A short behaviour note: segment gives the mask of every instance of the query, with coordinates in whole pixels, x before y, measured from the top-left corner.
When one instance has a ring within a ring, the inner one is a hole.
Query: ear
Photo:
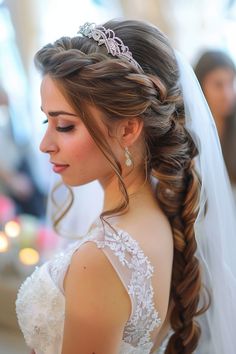
[[[124,119],[119,122],[119,124],[118,131],[117,131],[119,138],[120,143],[123,147],[125,146],[129,147],[130,146],[139,138],[143,128],[143,121],[138,117],[133,117],[131,118]]]

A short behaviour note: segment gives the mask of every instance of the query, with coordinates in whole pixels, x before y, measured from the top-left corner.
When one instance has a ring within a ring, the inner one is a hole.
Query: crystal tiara
[[[105,45],[107,49],[107,52],[114,56],[118,58],[125,59],[135,66],[137,68],[141,68],[137,61],[133,57],[131,52],[128,47],[124,45],[123,41],[115,35],[114,31],[110,29],[106,29],[106,28],[102,26],[98,26],[94,23],[90,23],[86,22],[84,25],[80,26],[78,33],[84,36],[89,38],[93,38],[99,45]]]

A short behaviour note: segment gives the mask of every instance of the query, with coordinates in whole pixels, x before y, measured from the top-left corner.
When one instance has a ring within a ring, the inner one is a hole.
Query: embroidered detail
[[[128,233],[122,230],[118,229],[117,232],[112,232],[106,229],[105,234],[105,239],[101,241],[97,240],[94,240],[99,248],[109,247],[118,258],[122,264],[131,270],[131,279],[128,288],[128,292],[132,299],[134,299],[135,307],[131,317],[125,327],[123,338],[126,342],[136,346],[142,346],[151,342],[151,333],[161,322],[159,315],[154,306],[154,293],[151,281],[154,269],[149,260],[144,254],[137,241],[132,238]]]
[[[56,286],[60,285],[59,286],[60,290],[64,293],[63,288],[62,289],[63,285],[64,276],[70,263],[72,255],[79,247],[81,245],[87,241],[94,237],[92,232],[89,232],[88,234],[81,239],[78,240],[71,243],[67,246],[65,251],[55,255],[49,263],[49,271],[52,278]]]
[[[64,298],[57,289],[52,282],[49,285],[47,273],[45,270],[48,264],[46,263],[41,267],[36,269],[32,275],[26,279],[26,280],[21,286],[18,292],[16,303],[16,311],[19,324],[23,331],[24,337],[26,342],[29,347],[39,350],[44,353],[49,347],[55,343],[62,341],[62,336],[61,325],[64,321]]]
[[[63,280],[64,276],[65,273],[70,263],[72,255],[78,247],[81,242],[81,240],[78,244],[78,242],[74,242],[68,246],[65,252],[60,252],[59,254],[55,255],[51,262],[49,264],[49,271],[54,282],[57,286],[59,285],[60,290],[64,293],[62,286],[64,284],[60,284],[60,280]]]

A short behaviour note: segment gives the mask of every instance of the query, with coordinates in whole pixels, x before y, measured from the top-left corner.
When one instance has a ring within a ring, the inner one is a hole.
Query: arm
[[[124,327],[129,317],[131,309],[131,304],[129,296],[121,281],[113,267],[101,249],[97,248],[97,245],[92,242],[87,242],[81,246],[73,256],[72,261],[65,278],[64,283],[66,303],[64,332],[62,354],[117,354],[122,338]]]

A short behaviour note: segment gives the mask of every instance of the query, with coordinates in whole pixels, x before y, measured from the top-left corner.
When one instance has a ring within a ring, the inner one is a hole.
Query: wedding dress
[[[63,281],[73,253],[85,242],[94,242],[100,250],[101,248],[120,278],[130,297],[132,305],[132,311],[129,319],[124,329],[123,337],[118,354],[149,354],[153,346],[151,335],[152,331],[160,325],[161,320],[154,304],[154,293],[151,280],[154,272],[154,268],[150,261],[135,239],[129,234],[121,229],[113,230],[105,224],[104,229],[100,219],[91,231],[87,234],[83,240],[78,240],[69,245],[64,253],[60,253],[40,267],[36,267],[34,273],[29,277],[25,281],[21,286],[18,293],[16,304],[16,310],[19,324],[24,335],[27,345],[33,349],[38,354],[61,354],[65,311],[65,298],[63,288]],[[167,336],[155,354],[160,354],[164,353],[168,340]]]

